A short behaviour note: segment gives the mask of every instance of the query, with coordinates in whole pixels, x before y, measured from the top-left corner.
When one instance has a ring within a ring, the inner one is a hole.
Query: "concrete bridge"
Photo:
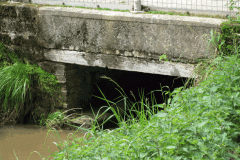
[[[91,98],[91,86],[98,78],[101,68],[139,72],[162,75],[184,77],[194,77],[193,71],[199,60],[214,57],[215,51],[214,47],[208,44],[207,39],[211,37],[205,35],[210,33],[211,30],[220,32],[221,23],[227,20],[219,19],[190,17],[171,15],[143,14],[135,14],[122,12],[108,11],[61,7],[37,7],[33,5],[0,5],[0,40],[10,48],[17,49],[23,52],[27,53],[29,60],[40,65],[47,71],[56,75],[62,85],[62,92],[68,105],[67,108],[71,108],[79,104],[83,104]],[[167,55],[167,61],[158,61],[161,55]]]

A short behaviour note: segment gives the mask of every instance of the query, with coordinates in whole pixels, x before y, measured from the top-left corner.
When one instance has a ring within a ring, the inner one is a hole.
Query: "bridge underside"
[[[172,85],[175,83],[175,87],[179,87],[183,85],[183,80],[178,78],[193,78],[195,77],[194,73],[195,65],[175,62],[163,61],[146,59],[142,58],[128,57],[120,55],[111,55],[81,52],[65,50],[53,50],[53,49],[48,52],[44,53],[45,62],[40,65],[46,70],[47,70],[56,66],[57,70],[53,74],[57,76],[62,87],[62,91],[65,102],[64,108],[74,108],[78,107],[82,108],[89,109],[89,103],[95,106],[103,105],[102,101],[91,96],[100,93],[96,85],[100,85],[100,89],[105,90],[106,97],[112,100],[121,95],[120,93],[116,93],[115,87],[113,87],[113,83],[108,80],[101,79],[101,76],[108,76],[118,83],[126,92],[130,93],[130,89],[135,95],[139,95],[138,91],[142,89],[149,93],[151,90],[158,89],[160,85]],[[159,103],[162,103],[162,96],[158,94]],[[178,82],[173,79],[178,79]],[[101,96],[101,94],[97,96]]]
[[[81,108],[85,111],[91,110],[90,103],[94,110],[95,109],[108,104],[106,102],[94,96],[103,97],[102,92],[106,98],[111,101],[116,102],[122,98],[115,99],[121,95],[117,89],[122,90],[114,83],[106,77],[110,78],[118,84],[123,90],[129,98],[134,98],[130,100],[141,100],[140,94],[142,94],[148,98],[150,102],[153,100],[152,95],[148,93],[157,90],[154,94],[157,103],[162,103],[164,102],[161,90],[161,86],[163,87],[168,86],[171,91],[175,88],[183,86],[187,78],[172,75],[170,76],[157,74],[153,74],[153,71],[150,73],[137,72],[132,70],[130,71],[116,69],[94,65],[90,66],[83,63],[79,64],[80,58],[73,60],[70,62],[63,59],[54,62],[50,59],[53,62],[45,61],[38,64],[45,70],[57,76],[58,80],[62,87],[62,94],[65,103],[63,107],[67,109],[74,108]],[[52,70],[53,67],[56,70]]]
[[[119,55],[113,55],[101,54],[81,52],[76,51],[60,50],[52,50],[44,54],[44,56],[46,60],[57,62],[74,64],[86,66],[99,67],[113,69],[121,70],[138,72],[163,75],[193,78],[196,76],[194,72],[195,66],[196,65],[175,62],[171,62],[162,60],[161,61],[153,59],[144,59],[132,57],[133,56],[126,57]]]

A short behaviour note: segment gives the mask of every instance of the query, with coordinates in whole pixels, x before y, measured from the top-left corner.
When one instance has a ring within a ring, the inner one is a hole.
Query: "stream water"
[[[16,125],[12,126],[5,126],[1,128],[0,129],[0,160],[15,160],[18,158],[18,160],[27,160],[30,155],[29,160],[42,160],[43,158],[48,159],[46,158],[52,154],[52,152],[59,151],[59,150],[54,143],[54,142],[59,143],[61,141],[66,140],[72,140],[72,134],[70,133],[74,133],[74,130],[64,130],[58,131],[59,137],[60,137],[60,141],[59,140],[57,135],[56,137],[56,132],[50,132],[45,128],[40,128],[36,126],[30,125]],[[74,136],[77,137],[83,136],[83,132],[82,134],[78,134]],[[40,152],[41,156],[35,152],[34,151]],[[45,149],[44,148],[44,144],[46,140]],[[16,153],[17,158],[15,156]],[[32,154],[30,157],[31,152]],[[47,135],[48,132],[48,137]],[[15,155],[14,153],[15,150]],[[48,158],[51,159],[53,158]]]

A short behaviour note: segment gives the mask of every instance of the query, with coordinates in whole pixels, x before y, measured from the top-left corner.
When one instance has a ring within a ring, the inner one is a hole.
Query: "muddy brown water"
[[[14,154],[14,150],[18,160],[27,160],[31,152],[32,154],[29,159],[30,160],[42,160],[43,158],[48,159],[48,156],[49,156],[53,153],[50,152],[60,151],[59,150],[54,143],[54,142],[58,143],[61,141],[67,140],[71,140],[73,139],[72,134],[76,131],[72,130],[64,130],[58,131],[59,137],[60,137],[60,141],[54,132],[50,132],[45,128],[40,128],[36,126],[30,125],[17,125],[13,126],[5,126],[1,128],[0,129],[0,160],[16,160],[16,158]],[[74,137],[80,137],[84,135],[82,132],[80,133],[76,133]],[[40,157],[37,153],[33,153],[32,152],[36,151],[38,152],[42,155]],[[44,148],[44,144],[46,140],[45,149]],[[49,159],[53,159],[53,157],[50,157]],[[48,137],[47,135],[48,132]]]

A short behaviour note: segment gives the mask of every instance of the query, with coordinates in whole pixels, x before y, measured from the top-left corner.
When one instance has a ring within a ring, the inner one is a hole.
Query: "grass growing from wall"
[[[28,114],[30,114],[33,122],[38,123],[38,121],[44,117],[43,115],[47,116],[48,112],[53,109],[55,103],[60,105],[60,100],[57,100],[58,94],[60,91],[56,77],[44,71],[39,67],[35,65],[30,64],[25,58],[18,57],[15,53],[10,51],[6,49],[2,43],[0,43],[0,100],[1,104],[0,109],[0,121],[2,126],[5,123],[23,123],[24,117]]]

